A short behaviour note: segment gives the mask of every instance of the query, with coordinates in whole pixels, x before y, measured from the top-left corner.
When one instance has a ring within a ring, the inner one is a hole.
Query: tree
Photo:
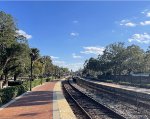
[[[16,41],[16,29],[17,29],[14,21],[11,15],[7,14],[3,12],[0,12],[0,71],[1,77],[2,79],[3,71],[3,70],[6,66],[9,59],[6,58],[7,52],[8,51],[10,46]]]
[[[99,60],[101,65],[101,69],[104,74],[104,72],[107,73],[114,74],[114,75],[118,74],[122,74],[121,73],[123,70],[122,64],[123,64],[125,57],[125,48],[124,43],[120,42],[116,43],[114,43],[107,46],[106,47],[104,51],[103,55],[98,57]]]
[[[142,66],[144,57],[144,52],[139,46],[135,45],[130,45],[132,46],[128,46],[126,50],[126,55],[127,57],[124,63],[124,66],[126,67],[124,67],[128,72],[129,75],[131,72],[141,72],[143,68],[143,64]]]
[[[28,46],[27,42],[22,42],[20,41],[23,40],[25,41],[25,38],[22,36],[21,36],[16,32],[17,28],[12,16],[3,12],[0,12],[0,72],[1,78],[2,80],[5,75],[5,80],[7,80],[7,75],[11,72],[15,72],[15,69],[18,72],[16,69],[16,68],[20,66],[17,62],[18,61],[19,63],[22,55],[26,54],[25,49],[26,47],[28,50]],[[15,64],[12,63],[16,62],[15,63]]]
[[[15,42],[16,42],[17,33],[16,32],[17,29],[16,24],[13,19],[13,17],[9,14],[7,14],[1,11],[0,14],[0,41],[1,47],[8,47]]]
[[[85,61],[83,73],[85,73],[90,70],[90,72],[92,71],[96,72],[100,72],[99,74],[119,75],[126,74],[131,74],[131,72],[136,73],[143,72],[143,70],[147,70],[148,72],[150,65],[150,52],[149,48],[146,52],[138,46],[137,45],[133,45],[126,47],[125,47],[124,43],[120,42],[116,43],[114,43],[107,46],[106,46],[105,50],[104,50],[102,55],[99,55],[97,59],[93,58],[89,58],[91,59]]]
[[[33,72],[34,76],[38,77],[38,76],[42,75],[43,71],[43,67],[41,62],[37,60],[35,62],[34,60],[33,68]]]
[[[34,75],[38,75],[41,71],[42,66],[41,65],[37,60],[40,58],[39,51],[37,48],[31,48],[30,54],[31,62],[31,70],[30,68],[31,72],[31,79],[32,77],[32,73],[33,71]]]
[[[41,57],[39,53],[40,51],[36,48],[29,48],[28,42],[24,36],[19,34],[18,29],[14,20],[12,16],[3,12],[0,12],[0,78],[1,80],[5,79],[5,83],[7,81],[9,77],[14,77],[14,80],[18,80],[16,79],[20,76],[29,76],[31,67],[33,67],[33,73],[37,76],[51,76],[49,75],[55,72],[63,72],[66,70],[54,65],[53,64],[51,58],[48,56],[43,56]]]
[[[30,56],[32,59],[34,61],[38,59],[40,55],[39,54],[39,50],[36,48],[31,48],[31,51]]]
[[[43,74],[46,76],[50,76],[52,74],[52,70],[53,66],[51,58],[48,56],[43,56],[42,59],[44,62],[43,68],[44,68],[43,70]]]

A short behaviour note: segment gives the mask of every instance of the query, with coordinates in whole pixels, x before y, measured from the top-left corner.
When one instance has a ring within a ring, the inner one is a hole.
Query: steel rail
[[[126,119],[124,116],[119,114],[108,107],[107,107],[104,105],[100,103],[86,94],[79,90],[75,87],[68,81],[68,85],[70,85],[73,90],[79,93],[85,97],[86,97],[92,101],[94,102],[92,103],[94,103],[98,106],[96,107],[100,107],[104,110],[108,110],[105,112],[109,112],[109,115],[107,113],[104,115],[109,116],[111,114],[111,116],[112,116],[118,119]],[[93,119],[92,116],[90,116],[86,110],[82,108],[80,104],[76,101],[83,110],[89,115],[91,119]],[[74,100],[76,100],[75,97]],[[72,96],[71,93],[70,95]]]
[[[88,119],[92,119],[92,117],[84,110],[85,109],[80,106],[80,105],[71,94],[68,90],[66,86],[65,85],[64,83],[63,86],[64,90],[65,88],[65,92],[67,92],[67,93],[71,99],[75,102],[76,105],[80,108],[87,118]]]

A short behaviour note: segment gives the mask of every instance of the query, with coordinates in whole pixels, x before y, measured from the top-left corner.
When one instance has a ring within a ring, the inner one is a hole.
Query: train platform
[[[92,83],[93,83],[105,86],[113,88],[121,89],[134,92],[141,93],[148,95],[150,95],[150,89],[136,87],[130,86],[121,85],[113,83],[109,83],[97,81],[89,79],[83,79]]]
[[[41,119],[76,119],[76,118],[69,105],[65,99],[61,88],[61,80],[57,81],[47,82],[42,85],[36,86],[38,87],[33,88],[31,92],[24,93],[24,94],[16,98],[7,104],[1,107],[0,108],[0,119]]]
[[[58,81],[55,86],[53,92],[54,90],[53,95],[53,119],[76,119],[76,117],[72,111],[70,107],[63,94],[62,90],[61,81],[62,81],[65,79]]]

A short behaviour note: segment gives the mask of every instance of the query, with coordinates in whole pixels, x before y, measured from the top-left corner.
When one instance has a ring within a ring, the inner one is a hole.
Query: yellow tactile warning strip
[[[76,117],[72,111],[70,107],[63,94],[61,86],[61,81],[59,81],[55,84],[54,91],[53,100],[56,100],[54,101],[53,102],[53,119],[76,119]],[[57,106],[57,110],[56,108]]]

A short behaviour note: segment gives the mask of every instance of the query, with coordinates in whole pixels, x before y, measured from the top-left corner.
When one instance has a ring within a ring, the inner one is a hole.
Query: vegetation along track
[[[86,117],[86,119],[125,119],[125,117],[122,117],[124,116],[118,114],[112,110],[99,103],[95,100],[90,97],[77,89],[70,84],[69,81],[64,81],[63,83],[63,87],[66,92],[67,92],[71,99],[75,102]]]

